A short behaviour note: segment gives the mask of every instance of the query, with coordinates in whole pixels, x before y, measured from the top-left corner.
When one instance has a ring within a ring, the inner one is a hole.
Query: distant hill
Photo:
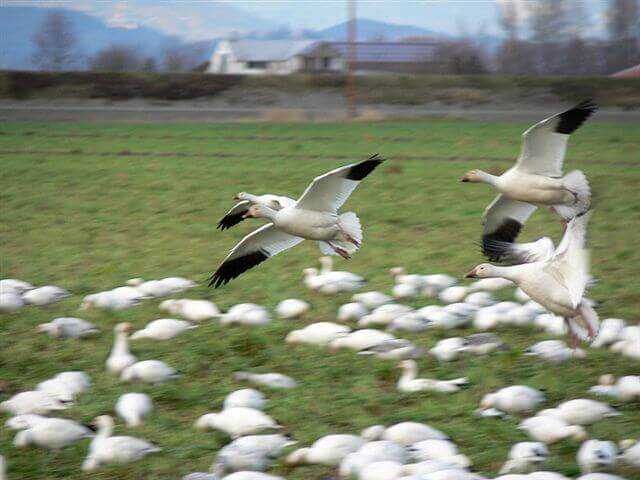
[[[396,41],[406,37],[420,37],[453,38],[448,34],[427,29],[410,25],[400,25],[362,18],[356,22],[358,41],[367,41],[375,39],[383,39],[387,41]],[[320,39],[332,41],[345,41],[347,37],[347,21],[334,26],[321,30],[315,32],[315,36]]]

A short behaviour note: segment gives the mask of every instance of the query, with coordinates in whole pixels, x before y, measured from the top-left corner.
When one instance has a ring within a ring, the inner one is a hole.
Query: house
[[[621,71],[619,71],[610,75],[611,77],[620,78],[636,78],[640,77],[640,64],[636,65],[628,68]]]
[[[344,61],[339,51],[326,42],[314,40],[231,40],[219,41],[207,68],[206,73],[233,74],[255,74],[284,75],[294,73],[303,73],[338,72],[344,70]]]

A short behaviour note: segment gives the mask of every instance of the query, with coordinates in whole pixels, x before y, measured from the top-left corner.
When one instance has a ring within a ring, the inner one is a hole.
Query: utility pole
[[[347,110],[348,118],[352,119],[357,116],[357,101],[356,82],[354,70],[357,58],[357,27],[356,20],[357,16],[356,7],[356,0],[348,0],[348,17],[347,32],[348,50],[347,69],[346,84]]]

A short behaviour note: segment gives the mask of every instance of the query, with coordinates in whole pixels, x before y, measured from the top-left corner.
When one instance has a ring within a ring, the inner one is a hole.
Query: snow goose
[[[120,322],[114,328],[115,340],[109,356],[106,361],[107,370],[115,374],[120,374],[123,370],[136,362],[137,358],[130,352],[128,342],[128,333],[133,327],[132,323],[124,322]]]
[[[234,439],[242,436],[259,433],[265,430],[282,428],[275,420],[260,410],[244,407],[233,407],[217,413],[210,413],[202,416],[195,422],[195,427],[200,430],[215,429],[224,432]]]
[[[42,415],[34,414],[22,414],[11,417],[5,423],[6,427],[13,430],[22,430],[31,428],[40,422],[48,418],[48,417]]]
[[[340,306],[337,313],[337,320],[341,322],[357,321],[369,313],[369,309],[363,304],[358,302],[352,302]]]
[[[599,384],[590,388],[588,392],[600,395],[605,395],[613,397],[623,401],[631,401],[635,399],[640,399],[640,376],[625,376],[621,377],[616,381],[615,376],[608,374],[610,375],[602,375],[599,380]]]
[[[261,410],[263,409],[266,402],[266,398],[264,394],[257,390],[249,388],[237,390],[228,394],[223,403],[223,409],[227,409],[237,407],[243,407]]]
[[[60,317],[49,322],[38,325],[37,330],[39,332],[45,333],[54,338],[81,338],[99,333],[99,328],[87,321],[79,318],[71,317]]]
[[[369,465],[378,462],[394,462],[398,464],[404,464],[408,458],[408,453],[405,447],[392,441],[386,441],[374,441],[366,443],[357,451],[346,456],[341,462],[338,469],[339,477],[344,477],[357,476],[360,480],[362,471]],[[370,471],[369,475],[373,474],[376,470]]]
[[[350,333],[351,329],[346,326],[330,322],[317,322],[319,323],[308,324],[305,328],[291,331],[285,338],[285,342],[294,344],[301,343],[316,345],[325,346],[337,338],[342,337]]]
[[[380,292],[374,291],[369,291],[371,292],[366,292],[354,294],[351,299],[354,302],[358,302],[363,304],[369,309],[373,310],[386,304],[393,302],[393,298]]]
[[[367,428],[361,433],[361,437],[371,441],[376,440],[385,440],[397,443],[405,446],[409,446],[421,441],[433,439],[440,440],[450,440],[448,436],[442,432],[426,424],[410,421],[397,423],[387,428],[382,425],[375,425]]]
[[[395,461],[384,460],[382,461],[374,461],[363,466],[358,472],[358,480],[396,480],[403,474],[404,470],[403,464]]]
[[[358,354],[363,355],[373,355],[380,359],[395,360],[404,360],[422,358],[428,354],[426,350],[418,347],[411,342],[405,339],[390,339],[382,342],[369,348],[359,351]]]
[[[441,393],[453,393],[459,391],[462,386],[468,384],[468,378],[459,378],[451,380],[440,380],[424,378],[417,378],[417,363],[413,360],[404,360],[396,367],[402,369],[402,374],[397,383],[397,389],[401,392],[410,392],[429,391]]]
[[[19,295],[21,295],[26,292],[35,288],[32,284],[21,280],[15,279],[0,279],[0,293],[13,292]]]
[[[389,270],[389,272],[396,284],[401,284],[410,285],[414,287],[419,290],[423,288],[427,285],[427,281],[423,275],[415,274],[407,274],[405,267],[394,267]]]
[[[338,254],[348,259],[359,247],[363,238],[360,223],[354,212],[348,212],[338,216],[337,212],[360,182],[374,170],[383,160],[374,155],[368,160],[336,169],[316,178],[294,205],[277,210],[261,204],[252,205],[243,217],[268,218],[270,222],[251,233],[238,243],[210,278],[210,286],[219,287],[275,255],[296,245],[306,239],[319,241],[323,254]]]
[[[589,473],[591,474],[582,475],[575,480],[625,480],[624,478],[617,475],[606,473]]]
[[[451,337],[438,341],[434,347],[429,350],[429,354],[438,360],[446,362],[455,360],[459,357],[461,350],[465,343],[464,339],[459,337]]]
[[[578,348],[574,349],[569,348],[565,342],[560,340],[547,340],[538,342],[527,349],[523,354],[527,356],[534,356],[546,361],[553,363],[560,363],[573,358],[585,358],[587,353],[583,350]]]
[[[591,439],[582,443],[576,457],[582,473],[585,474],[609,470],[616,466],[618,451],[617,446],[612,441],[603,441],[595,439]]]
[[[488,183],[499,191],[499,195],[486,209],[483,218],[483,251],[490,260],[500,260],[500,255],[495,253],[488,244],[493,240],[513,242],[524,224],[538,206],[552,207],[561,217],[567,220],[588,210],[592,201],[588,182],[582,171],[576,170],[562,177],[562,167],[569,137],[598,107],[590,101],[584,101],[574,107],[537,123],[523,133],[521,151],[515,166],[498,177],[479,170],[471,170],[462,177],[461,182]]]
[[[598,334],[592,344],[593,347],[603,347],[608,346],[614,343],[618,340],[620,334],[625,327],[625,323],[624,320],[616,318],[607,318],[602,321]]]
[[[122,418],[129,427],[141,426],[144,418],[150,415],[153,409],[152,401],[150,397],[143,393],[127,393],[120,396],[117,401],[115,407],[115,411],[118,417]]]
[[[157,360],[147,360],[137,362],[127,367],[120,373],[120,380],[129,382],[134,381],[139,381],[152,384],[161,383],[178,378],[180,375],[177,371],[161,361]]]
[[[0,294],[0,313],[9,313],[14,312],[24,307],[25,303],[22,298],[19,294],[12,291],[2,291]]]
[[[91,307],[103,310],[118,311],[127,309],[139,305],[146,296],[134,287],[127,286],[125,287],[120,287],[110,290],[88,295],[84,297],[80,307],[81,310],[89,310]]]
[[[414,460],[419,462],[426,461],[436,461],[455,466],[466,468],[471,466],[471,460],[465,455],[460,454],[456,445],[452,442],[447,440],[430,439],[417,442],[409,447],[409,451]]]
[[[480,408],[487,409],[492,407],[504,412],[511,414],[520,414],[533,411],[544,399],[543,393],[533,388],[523,385],[513,385],[501,389],[495,392],[485,395],[480,404]]]
[[[527,307],[523,305],[524,306],[519,306],[512,309],[504,316],[503,323],[506,324],[516,326],[526,326],[530,325],[534,322],[537,315],[532,309]]]
[[[518,425],[518,429],[524,430],[532,439],[548,444],[552,444],[563,440],[567,438],[572,438],[578,441],[582,441],[587,438],[587,434],[583,427],[578,425],[571,425],[560,418],[548,415],[530,417],[524,420]]]
[[[299,384],[296,380],[284,374],[272,372],[270,373],[256,373],[243,371],[233,372],[233,375],[236,380],[247,381],[259,385],[274,389],[289,389],[297,387]]]
[[[276,306],[275,311],[279,318],[284,319],[296,319],[301,317],[310,309],[310,305],[306,302],[302,300],[291,298],[293,299],[287,299],[282,301]]]
[[[75,394],[74,390],[70,385],[59,379],[52,378],[44,381],[37,384],[35,389],[46,393],[64,403],[72,403],[75,399]]]
[[[468,317],[466,316],[451,312],[445,309],[442,309],[423,316],[429,321],[432,328],[444,329],[446,330],[458,328],[465,326],[468,322]]]
[[[413,285],[402,283],[400,283],[393,286],[392,291],[392,296],[396,299],[411,299],[417,297],[421,290],[417,287]]]
[[[422,332],[432,327],[432,322],[420,313],[414,311],[400,316],[396,318],[388,325],[387,329],[388,331],[403,330],[413,332]]]
[[[113,419],[107,415],[96,417],[95,422],[98,430],[90,445],[89,452],[82,466],[82,471],[93,471],[103,464],[124,464],[139,460],[149,454],[160,452],[161,448],[145,440],[139,438],[127,436],[112,436],[113,426]]]
[[[45,392],[37,391],[27,391],[16,394],[7,400],[0,403],[0,410],[6,411],[13,415],[34,414],[46,415],[52,412],[67,409],[69,406]]]
[[[197,325],[186,321],[167,318],[165,319],[158,319],[148,323],[144,328],[133,333],[129,338],[131,340],[145,339],[162,340],[168,340],[173,338],[188,330],[199,327]]]
[[[486,355],[496,350],[508,350],[507,345],[496,335],[492,333],[476,333],[463,338],[463,346],[458,350],[462,352],[468,352],[479,355]]]
[[[620,415],[620,413],[605,403],[589,399],[573,399],[559,404],[556,408],[542,410],[538,415],[551,415],[560,418],[573,425],[591,425],[606,418]]]
[[[316,268],[308,268],[303,270],[305,285],[312,290],[317,291],[323,294],[335,294],[343,292],[350,292],[358,290],[366,284],[366,280],[358,275],[344,271],[333,271],[326,273],[319,273]]]
[[[502,467],[499,472],[501,474],[529,473],[537,469],[539,465],[545,462],[549,456],[549,452],[545,444],[541,442],[520,442],[513,445],[509,452],[507,461]]]
[[[472,316],[476,311],[484,307],[480,307],[468,303],[460,302],[450,304],[446,305],[443,309],[443,311],[453,313],[461,317],[468,318]]]
[[[396,339],[392,334],[374,329],[361,329],[334,339],[327,345],[333,350],[338,350],[346,348],[358,351],[368,349],[385,341]]]
[[[546,314],[538,315],[534,320],[534,325],[549,334],[557,336],[566,335],[568,332],[564,318],[560,316],[554,314],[550,314]]]
[[[227,323],[242,323],[245,315],[252,310],[256,309],[263,310],[266,308],[262,306],[254,303],[240,303],[242,304],[237,304],[231,307],[226,313],[222,314],[222,318],[227,319]]]
[[[530,300],[530,297],[519,287],[514,290],[514,298],[517,302],[524,303]]]
[[[281,454],[282,451],[287,447],[297,443],[287,436],[278,434],[272,434],[268,435],[252,435],[241,437],[233,441],[220,450],[210,470],[221,476],[229,472],[242,471],[264,471],[270,466],[273,459]]]
[[[433,287],[439,291],[457,284],[457,279],[451,275],[445,274],[431,274],[423,276],[423,278],[427,285]]]
[[[499,326],[503,321],[506,315],[492,306],[479,309],[474,315],[473,320],[473,325],[476,330],[483,330],[481,331],[491,330]]]
[[[161,302],[160,309],[168,312],[173,315],[177,315],[183,318],[183,319],[195,322],[199,322],[210,319],[215,318],[220,316],[220,312],[216,305],[212,302],[204,300],[180,299],[172,299]]]
[[[220,321],[222,325],[237,324],[248,326],[253,326],[266,325],[272,321],[271,315],[268,309],[260,305],[256,305],[252,308],[246,308],[241,311],[237,309],[229,315],[223,314]]]
[[[46,418],[27,429],[21,431],[17,433],[14,439],[14,446],[21,448],[30,445],[34,445],[51,450],[57,451],[67,447],[83,439],[94,437],[93,432],[85,426],[68,419],[56,418]]]
[[[367,441],[357,435],[341,434],[334,434],[322,437],[314,442],[309,448],[304,448],[298,449],[287,456],[286,462],[291,465],[314,464],[332,467],[337,467],[346,456],[359,450]]]
[[[369,314],[361,318],[358,322],[358,326],[363,327],[371,325],[389,325],[395,318],[413,311],[413,308],[405,305],[390,303],[376,308]]]
[[[463,286],[452,286],[444,289],[438,294],[438,299],[445,304],[449,304],[453,303],[460,302],[466,297],[469,292],[469,287]]]
[[[22,300],[29,305],[33,305],[42,306],[57,302],[71,295],[71,293],[59,287],[47,285],[49,286],[44,286],[33,289],[26,292],[22,295]]]
[[[631,467],[638,469],[640,469],[640,441],[629,439],[620,441],[619,445],[621,452],[619,456],[620,460]]]
[[[244,220],[247,213],[252,205],[263,205],[277,211],[283,208],[292,206],[297,202],[289,197],[270,194],[255,195],[245,192],[241,192],[233,196],[234,200],[240,201],[230,209],[219,221],[217,225],[217,229],[223,230],[231,228]]]
[[[585,247],[586,228],[590,214],[587,213],[571,220],[560,244],[551,258],[510,266],[496,266],[488,264],[481,264],[467,274],[468,277],[487,278],[497,277],[510,279],[520,286],[530,297],[551,312],[563,317],[572,338],[573,346],[577,346],[578,338],[573,326],[574,322],[585,326],[591,339],[595,338],[598,330],[598,316],[590,303],[582,297],[590,279],[588,253]]]
[[[490,306],[497,303],[495,299],[491,293],[482,291],[478,291],[470,294],[465,297],[464,303],[480,308]]]

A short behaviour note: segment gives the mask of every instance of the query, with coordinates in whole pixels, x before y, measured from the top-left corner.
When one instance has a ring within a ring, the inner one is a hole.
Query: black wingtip
[[[263,250],[252,252],[240,257],[228,260],[219,266],[209,279],[208,287],[219,288],[246,271],[256,266],[269,258],[269,254]]]
[[[369,157],[370,158],[366,160],[357,164],[350,168],[346,176],[347,180],[360,181],[367,177],[371,172],[383,162],[386,160],[380,157],[377,153]]]
[[[518,236],[522,228],[522,224],[513,218],[506,218],[494,232],[483,235],[482,240],[482,249],[483,253],[490,261],[499,262],[504,255],[508,253],[508,249]]]
[[[582,125],[599,107],[590,99],[586,99],[581,102],[572,108],[558,115],[560,120],[555,130],[558,133],[570,135]]]
[[[227,215],[220,220],[217,225],[217,229],[223,231],[232,227],[236,225],[244,220],[243,215],[249,210],[244,210],[235,214],[231,214]]]

